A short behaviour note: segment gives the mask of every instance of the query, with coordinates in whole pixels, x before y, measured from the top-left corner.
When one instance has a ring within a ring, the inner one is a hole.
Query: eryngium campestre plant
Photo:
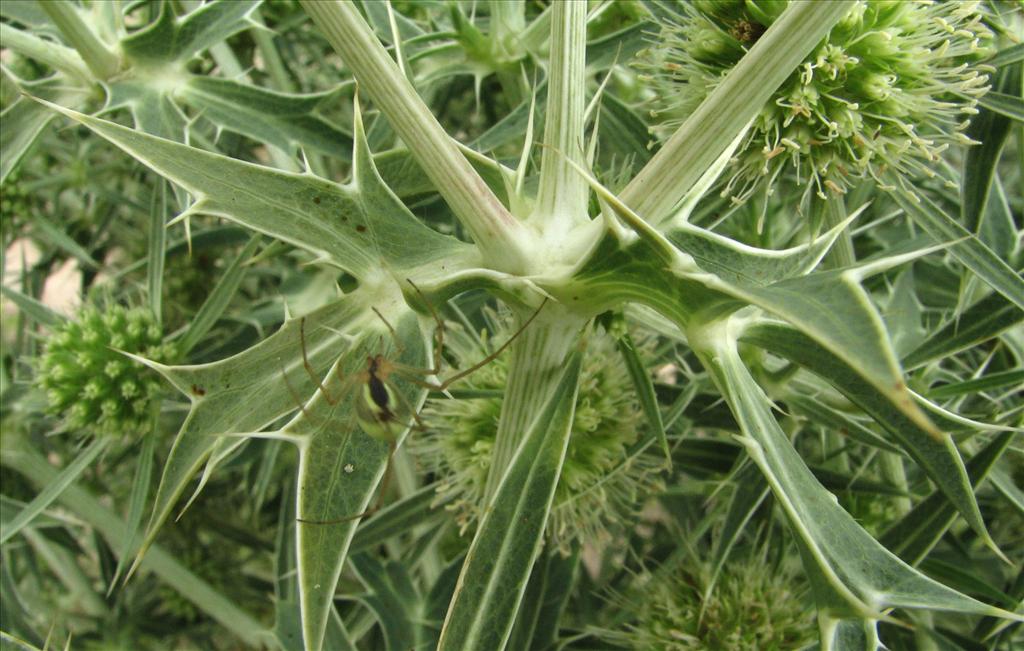
[[[884,621],[915,630],[918,639],[970,638],[969,648],[1001,649],[999,617],[1018,626],[1020,547],[995,548],[988,528],[1013,497],[1020,401],[1010,390],[1021,371],[1018,177],[1001,169],[997,151],[1018,152],[1019,55],[1010,32],[989,16],[986,24],[1009,41],[991,61],[1003,98],[981,97],[960,194],[931,181],[880,195],[869,168],[853,199],[824,201],[825,233],[800,214],[799,195],[783,188],[764,203],[765,228],[748,240],[744,219],[715,219],[720,201],[706,201],[767,101],[795,73],[798,84],[820,46],[857,0],[795,1],[776,19],[735,25],[749,51],[675,132],[648,149],[647,121],[636,112],[648,87],[629,69],[666,0],[639,3],[533,2],[422,3],[406,16],[391,3],[304,1],[290,5],[218,0],[202,3],[0,2],[2,49],[35,59],[55,74],[7,98],[0,180],[66,135],[73,152],[94,151],[101,161],[131,157],[175,186],[168,189],[128,165],[105,166],[102,185],[59,176],[64,196],[106,220],[67,234],[39,215],[13,224],[12,237],[36,240],[44,255],[3,298],[19,304],[18,327],[6,328],[0,380],[4,514],[1,593],[4,632],[41,649],[116,637],[131,649],[167,649],[167,636],[150,645],[116,620],[122,605],[149,604],[141,582],[154,575],[196,606],[197,622],[168,621],[164,602],[146,608],[139,622],[188,634],[187,648],[436,649],[443,651],[594,648],[584,636],[597,627],[661,630],[655,619],[599,608],[602,595],[632,586],[631,567],[674,569],[693,558],[687,579],[709,593],[692,546],[731,564],[770,527],[767,557],[804,568],[824,650],[843,648],[858,634],[864,651],[921,649]],[[162,324],[177,322],[177,365],[149,364],[182,394],[152,401],[157,431],[178,430],[173,445],[149,435],[110,461],[138,460],[131,487],[93,463],[105,442],[80,455],[76,436],[41,437],[53,424],[8,417],[36,413],[24,373],[58,318],[40,306],[45,278],[73,257],[87,265],[82,290],[136,294],[137,272],[146,269],[145,300]],[[578,398],[595,400],[580,370],[599,314],[628,313],[672,343],[639,360],[626,357],[646,415],[631,447],[644,443],[659,419],[687,432],[671,452],[680,469],[641,524],[628,519],[610,554],[556,553],[547,534],[566,460]],[[490,300],[501,301],[525,327],[512,345],[481,514],[469,545],[447,545],[456,517],[432,504],[439,469],[391,458],[381,430],[399,450],[424,434],[415,425],[436,363],[433,311],[454,300],[474,324]],[[226,563],[204,580],[184,564],[202,559],[159,538],[189,500],[198,532],[224,532]],[[225,262],[200,306],[175,287],[173,252],[190,244]],[[451,6],[486,39],[513,35],[515,69],[474,68]],[[892,497],[899,511],[865,530],[860,507],[843,496],[853,490]],[[649,372],[674,363],[687,382],[651,387]],[[395,477],[387,506],[368,518],[390,463]],[[226,485],[241,508],[199,510]],[[717,496],[732,477],[737,479],[716,539]],[[746,611],[745,576],[722,613]],[[109,593],[114,559],[133,582]],[[55,496],[76,520],[55,520],[46,500]],[[47,598],[74,577],[77,600]],[[120,243],[131,232],[147,234],[148,251]],[[790,157],[779,154],[778,180],[790,181]],[[470,77],[483,71],[478,115]],[[202,631],[214,626],[236,638],[222,643]],[[254,607],[240,586],[250,579],[260,603]],[[621,161],[633,161],[622,179],[611,173]],[[124,220],[144,218],[149,228],[126,228]],[[706,647],[729,648],[732,638],[715,638]],[[752,647],[786,646],[758,637]],[[239,580],[220,581],[226,565]]]
[[[792,169],[798,182],[825,198],[827,189],[836,194],[844,193],[853,180],[869,176],[879,180],[888,169],[907,176],[935,176],[934,167],[949,144],[973,142],[963,134],[979,97],[988,90],[988,76],[970,62],[985,56],[993,33],[983,24],[979,2],[944,3],[878,0],[857,2],[817,48],[776,92],[754,121],[747,136],[735,154],[724,193],[742,201],[764,180],[770,188],[782,170]],[[653,117],[670,133],[718,84],[787,7],[787,1],[697,0],[680,5],[675,22],[665,22],[642,67],[655,86]]]

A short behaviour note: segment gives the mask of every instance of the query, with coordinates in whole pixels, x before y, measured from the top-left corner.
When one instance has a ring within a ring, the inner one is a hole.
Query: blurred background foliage
[[[233,448],[180,517],[161,530],[149,564],[124,584],[125,563],[111,536],[131,548],[171,442],[189,406],[154,373],[111,349],[186,365],[218,360],[249,347],[279,327],[287,313],[306,314],[348,281],[302,251],[203,215],[159,232],[183,201],[164,181],[79,127],[52,121],[2,181],[3,353],[0,362],[3,468],[0,519],[9,526],[49,485],[63,490],[0,548],[0,626],[3,648],[173,649],[299,648],[292,548],[295,451],[278,441],[249,440]],[[809,589],[773,499],[733,436],[739,429],[693,353],[654,316],[638,309],[614,326],[631,334],[653,375],[672,450],[673,470],[666,471],[656,450],[635,448],[646,426],[611,337],[598,328],[587,366],[570,458],[527,599],[546,604],[532,628],[514,629],[510,649],[798,649],[818,639]],[[396,478],[385,500],[403,505],[400,524],[368,521],[357,537],[334,604],[359,649],[394,649],[402,627],[424,627],[419,639],[434,639],[471,536],[504,373],[500,358],[462,386],[453,401],[432,395],[423,416],[428,425],[394,460]],[[588,55],[593,87],[605,80],[595,172],[612,190],[622,187],[785,3],[764,1],[744,3],[589,2]],[[409,76],[452,137],[515,167],[533,96],[542,121],[546,60],[545,1],[526,1],[521,24],[505,24],[487,2],[392,2]],[[972,421],[944,421],[970,460],[993,439],[972,425],[1021,426],[1024,341],[1019,314],[1000,317],[1014,326],[935,355],[917,354],[933,335],[959,321],[992,333],[984,290],[952,256],[939,254],[867,281],[908,369],[910,388]],[[899,249],[919,235],[894,202],[878,191],[877,161],[846,178],[800,170],[782,105],[775,105],[758,124],[780,154],[768,169],[755,137],[718,188],[698,204],[691,221],[750,245],[777,250],[806,241],[829,226],[821,195],[841,183],[848,208],[870,202],[848,241],[857,261]],[[782,426],[815,474],[860,524],[883,541],[930,489],[924,474],[900,460],[874,424],[819,378],[753,347],[748,360],[777,405]],[[191,74],[233,79],[284,93],[326,93],[313,112],[340,141],[351,134],[354,85],[345,67],[294,0],[265,0],[250,17],[270,30],[246,27],[186,63]],[[976,494],[985,520],[1010,565],[993,558],[970,528],[958,520],[924,557],[922,571],[965,593],[1012,610],[1024,595],[1024,452],[1018,434]],[[911,125],[936,116],[934,106],[961,92],[948,69],[1021,46],[1021,4],[984,1],[957,43],[982,37],[982,48],[951,49],[944,71],[870,73],[882,85],[915,79]],[[1022,267],[1024,135],[1021,122],[996,115],[1007,132],[980,238],[1017,270]],[[882,636],[889,649],[1010,649],[1024,646],[1017,624],[999,631],[991,619],[917,614],[915,631],[886,623]],[[383,178],[416,214],[438,230],[465,237],[443,201],[408,163],[389,126],[370,106],[366,114],[369,141]],[[301,158],[192,106],[181,106],[190,144],[248,161],[298,170]],[[509,335],[503,316],[482,294],[467,294],[441,308],[451,324],[446,359],[458,366]],[[955,215],[961,211],[955,181],[971,156],[954,135],[983,139],[974,125],[916,152],[907,172],[937,171],[916,187]],[[5,112],[61,73],[43,62],[4,48],[0,99]],[[900,129],[879,109],[856,127],[839,124],[829,156],[861,158],[841,143],[840,135],[896,138]],[[167,12],[184,16],[196,2],[121,2],[129,36]],[[347,151],[334,155],[303,146],[309,166],[322,176],[342,182],[351,170]],[[25,3],[6,2],[0,10],[5,25],[56,37]],[[385,44],[393,34],[383,2],[361,3]],[[911,3],[869,3],[878,21],[904,22]],[[84,83],[79,108],[96,112],[105,106],[104,85]],[[848,106],[865,98],[842,97],[825,107],[856,121]],[[205,330],[179,346],[198,315],[211,316]],[[879,52],[854,31],[861,63]],[[131,112],[114,106],[104,117],[131,125]],[[274,638],[240,636],[246,626],[275,631]],[[879,163],[900,169],[899,155],[889,148]],[[939,91],[918,81],[931,73],[943,77]],[[858,92],[882,93],[862,78]],[[812,94],[795,82],[784,92]]]

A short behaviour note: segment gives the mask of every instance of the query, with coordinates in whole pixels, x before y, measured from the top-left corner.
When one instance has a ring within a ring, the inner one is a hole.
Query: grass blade
[[[8,541],[58,498],[64,490],[78,478],[100,454],[105,448],[109,440],[105,438],[98,438],[58,475],[20,512],[5,526],[0,534],[0,544]]]

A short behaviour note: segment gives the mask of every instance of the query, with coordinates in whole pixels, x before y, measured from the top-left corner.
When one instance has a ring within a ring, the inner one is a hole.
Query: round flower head
[[[987,77],[967,63],[985,56],[992,33],[982,24],[978,2],[935,3],[925,0],[859,0],[835,26],[819,46],[781,86],[755,119],[746,139],[736,152],[725,193],[744,200],[763,179],[770,185],[787,168],[820,196],[844,192],[853,179],[869,176],[879,179],[887,170],[910,177],[922,174],[931,178],[941,153],[952,143],[972,143],[962,132],[976,109],[977,98],[987,90]],[[653,112],[662,130],[673,130],[702,102],[788,6],[786,0],[697,0],[684,5],[676,23],[666,23],[643,64],[657,95]]]
[[[609,334],[595,330],[584,358],[577,403],[568,449],[546,530],[548,539],[565,552],[574,541],[605,542],[642,507],[643,498],[658,489],[657,475],[664,461],[653,451],[631,451],[645,425],[627,372]],[[410,439],[410,447],[425,466],[437,472],[442,482],[438,492],[454,498],[449,508],[454,509],[464,531],[481,513],[501,406],[501,390],[507,385],[507,357],[505,353],[460,382],[457,391],[477,393],[478,398],[429,400],[422,416],[429,430]],[[481,344],[469,334],[456,331],[446,338],[446,346],[460,366],[467,367],[482,357]],[[492,319],[497,325],[492,329],[494,341],[504,341],[514,330],[505,319]]]
[[[138,431],[146,421],[150,399],[159,388],[159,380],[151,371],[124,356],[120,351],[138,354],[150,359],[166,361],[173,357],[173,347],[162,343],[162,331],[148,310],[138,308],[130,310],[116,305],[101,310],[94,307],[84,307],[76,320],[70,320],[58,326],[49,338],[38,366],[38,382],[46,392],[49,410],[53,413],[63,415],[69,428],[90,430],[98,434],[114,435]]]
[[[620,609],[633,617],[626,631],[607,632],[608,639],[634,649],[665,651],[695,651],[709,649],[803,649],[815,640],[817,632],[809,602],[804,600],[802,583],[788,567],[771,567],[761,558],[734,559],[725,565],[711,591],[706,595],[710,573],[708,565],[703,563],[677,562],[672,568],[638,575],[630,591],[633,596],[616,595],[613,600]]]
[[[0,221],[6,231],[9,227],[13,233],[36,212],[34,204],[36,199],[26,187],[20,167],[9,174],[0,187]]]

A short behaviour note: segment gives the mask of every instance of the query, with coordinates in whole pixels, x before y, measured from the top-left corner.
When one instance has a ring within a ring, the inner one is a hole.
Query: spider
[[[380,509],[390,476],[392,459],[397,447],[398,434],[407,427],[425,428],[423,421],[404,395],[391,386],[389,379],[392,375],[429,390],[445,393],[450,386],[493,361],[519,337],[538,315],[548,301],[546,297],[526,321],[500,346],[480,361],[439,382],[433,382],[423,378],[436,376],[442,371],[442,350],[444,342],[444,323],[424,294],[410,279],[405,280],[419,296],[435,321],[432,368],[418,368],[390,360],[382,354],[368,355],[362,370],[347,377],[342,376],[341,364],[336,365],[335,374],[341,382],[342,389],[334,396],[319,378],[308,358],[305,337],[305,317],[300,319],[299,334],[304,368],[326,401],[332,405],[337,405],[354,385],[358,385],[358,394],[355,398],[355,415],[360,428],[371,437],[388,445],[388,460],[375,505],[362,513],[332,520],[313,520],[298,518],[298,522],[305,524],[329,525],[351,521],[371,515]],[[373,311],[383,323],[401,352],[402,346],[394,328],[374,306]],[[410,415],[402,419],[400,411]]]

